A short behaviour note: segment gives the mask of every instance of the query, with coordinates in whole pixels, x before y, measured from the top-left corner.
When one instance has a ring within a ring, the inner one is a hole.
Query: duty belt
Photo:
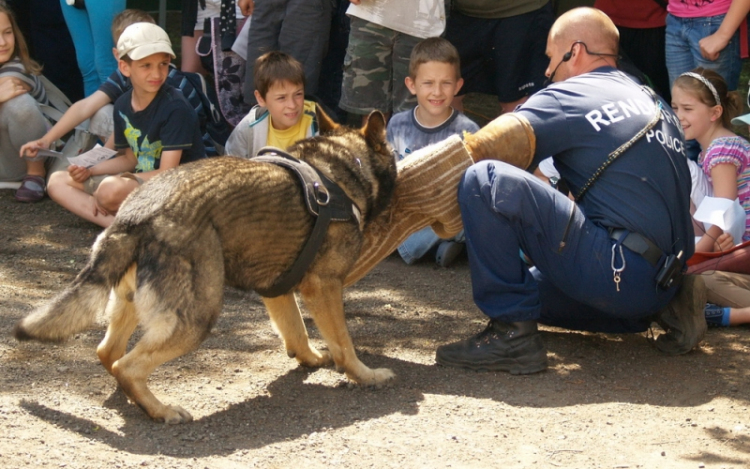
[[[630,250],[640,255],[655,267],[663,255],[663,251],[651,241],[647,238],[639,234],[623,229],[615,229],[609,228],[610,238],[621,242],[621,244]]]

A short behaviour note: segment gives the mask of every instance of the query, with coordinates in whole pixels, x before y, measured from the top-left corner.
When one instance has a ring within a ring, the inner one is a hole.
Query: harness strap
[[[268,289],[255,289],[262,297],[272,298],[285,294],[292,290],[302,279],[318,252],[327,232],[328,227],[331,221],[347,221],[353,218],[361,228],[361,215],[359,210],[343,190],[315,168],[307,163],[297,159],[283,151],[272,147],[263,147],[252,160],[275,164],[291,170],[297,175],[301,182],[307,209],[316,219],[311,233],[297,258],[288,271],[280,275]]]

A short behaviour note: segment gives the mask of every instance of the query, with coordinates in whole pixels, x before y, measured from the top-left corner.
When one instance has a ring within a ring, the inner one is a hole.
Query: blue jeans
[[[93,94],[117,68],[117,63],[112,52],[114,45],[112,37],[111,27],[113,18],[124,9],[126,4],[126,0],[87,0],[85,9],[79,9],[68,5],[64,0],[60,0],[62,12],[74,43],[78,65],[83,79],[85,97]]]
[[[720,15],[711,17],[681,18],[668,14],[666,20],[666,28],[665,51],[670,87],[678,76],[697,67],[702,67],[713,70],[722,76],[727,83],[729,90],[737,90],[742,64],[740,56],[739,31],[736,32],[726,47],[720,53],[719,58],[715,61],[710,61],[702,57],[700,52],[699,41],[717,31],[725,15]]]
[[[640,332],[648,329],[651,315],[663,308],[675,294],[676,287],[663,291],[656,286],[655,278],[658,267],[611,239],[607,230],[592,223],[570,199],[528,173],[500,161],[481,161],[468,169],[459,187],[459,202],[463,220],[475,303],[487,316],[506,322],[536,320],[542,323],[570,329],[604,332]],[[612,266],[613,256],[616,267],[626,266],[621,273],[618,291]],[[519,256],[519,249],[523,250],[536,267],[530,270]]]

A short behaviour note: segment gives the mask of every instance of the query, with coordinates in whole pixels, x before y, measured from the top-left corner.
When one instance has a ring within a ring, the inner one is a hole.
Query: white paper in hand
[[[98,144],[94,148],[89,151],[74,157],[69,157],[68,160],[70,164],[88,168],[104,160],[111,158],[117,153],[116,150],[109,149]]]
[[[735,244],[740,244],[745,231],[746,221],[746,214],[738,199],[732,200],[724,198],[706,196],[703,200],[693,216],[695,220],[717,226],[733,237]]]

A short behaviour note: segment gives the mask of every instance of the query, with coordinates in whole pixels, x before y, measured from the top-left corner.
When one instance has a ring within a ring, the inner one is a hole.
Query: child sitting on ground
[[[37,138],[47,130],[46,121],[38,104],[47,104],[45,89],[37,76],[41,73],[41,67],[31,59],[25,42],[11,11],[4,4],[0,3],[0,182],[22,182],[14,197],[20,202],[37,202],[45,196],[45,170],[44,161],[25,161],[19,157],[20,144],[31,138]]]
[[[21,147],[20,153],[33,157],[39,149],[47,149],[54,142],[63,137],[87,119],[91,119],[89,130],[106,142],[105,146],[113,149],[113,121],[111,104],[131,88],[130,80],[117,69],[93,94],[73,104],[56,124],[42,137],[37,140],[29,141]],[[197,111],[204,145],[213,142],[205,126],[210,118],[207,113],[212,112],[204,104],[198,91],[192,84],[201,80],[198,75],[180,71],[171,65],[167,79],[167,83],[180,90],[189,103]],[[147,12],[136,9],[126,9],[114,17],[111,28],[114,43],[117,44],[122,33],[129,25],[136,23],[155,23],[154,19]],[[220,148],[213,152],[206,148],[208,154],[221,153]],[[117,48],[112,52],[117,59]],[[217,142],[223,146],[223,141]]]
[[[738,199],[745,211],[745,231],[742,239],[737,242],[750,240],[750,188],[747,183],[750,179],[750,143],[729,130],[731,118],[736,115],[741,107],[741,98],[735,93],[730,93],[724,79],[715,72],[700,67],[692,71],[684,73],[675,80],[672,90],[672,105],[684,130],[686,140],[695,139],[702,149],[697,160],[703,172],[697,176],[706,176],[712,196],[732,200]],[[705,272],[703,276],[708,292],[708,304],[704,310],[708,324],[727,325],[748,321],[748,312],[734,309],[739,306],[746,310],[750,305],[750,293],[747,289],[749,284],[742,281],[740,274],[725,272]],[[719,252],[731,249],[736,244],[733,236],[712,224],[696,242],[695,252]],[[700,181],[695,181],[692,186],[700,186]],[[693,201],[694,205],[698,205],[699,201]]]
[[[454,97],[464,83],[460,75],[460,61],[458,53],[454,46],[445,39],[436,37],[419,41],[412,51],[409,64],[409,75],[405,80],[407,88],[417,98],[417,105],[414,109],[398,113],[393,116],[387,126],[387,137],[400,161],[411,153],[426,146],[443,140],[453,135],[461,135],[465,132],[473,133],[480,129],[478,125],[451,106]],[[450,265],[463,249],[463,232],[452,240],[441,240],[429,226],[409,236],[398,249],[400,255],[407,264],[413,264],[428,252],[437,246],[436,262],[443,267]]]
[[[114,107],[114,143],[119,155],[88,168],[70,165],[67,172],[55,172],[50,179],[49,192],[51,198],[72,212],[103,227],[109,226],[124,199],[144,181],[167,169],[206,157],[195,110],[187,103],[182,94],[166,82],[171,59],[175,57],[169,38],[165,31],[152,23],[134,23],[124,30],[117,43],[118,67],[121,73],[129,79],[133,87],[116,101]]]
[[[298,140],[317,135],[318,131],[315,102],[304,100],[305,90],[305,75],[302,65],[288,54],[278,51],[271,51],[259,57],[255,62],[254,72],[255,96],[258,102],[233,130],[226,143],[226,154],[247,158],[255,156],[258,150],[265,146],[273,146],[284,150]]]

